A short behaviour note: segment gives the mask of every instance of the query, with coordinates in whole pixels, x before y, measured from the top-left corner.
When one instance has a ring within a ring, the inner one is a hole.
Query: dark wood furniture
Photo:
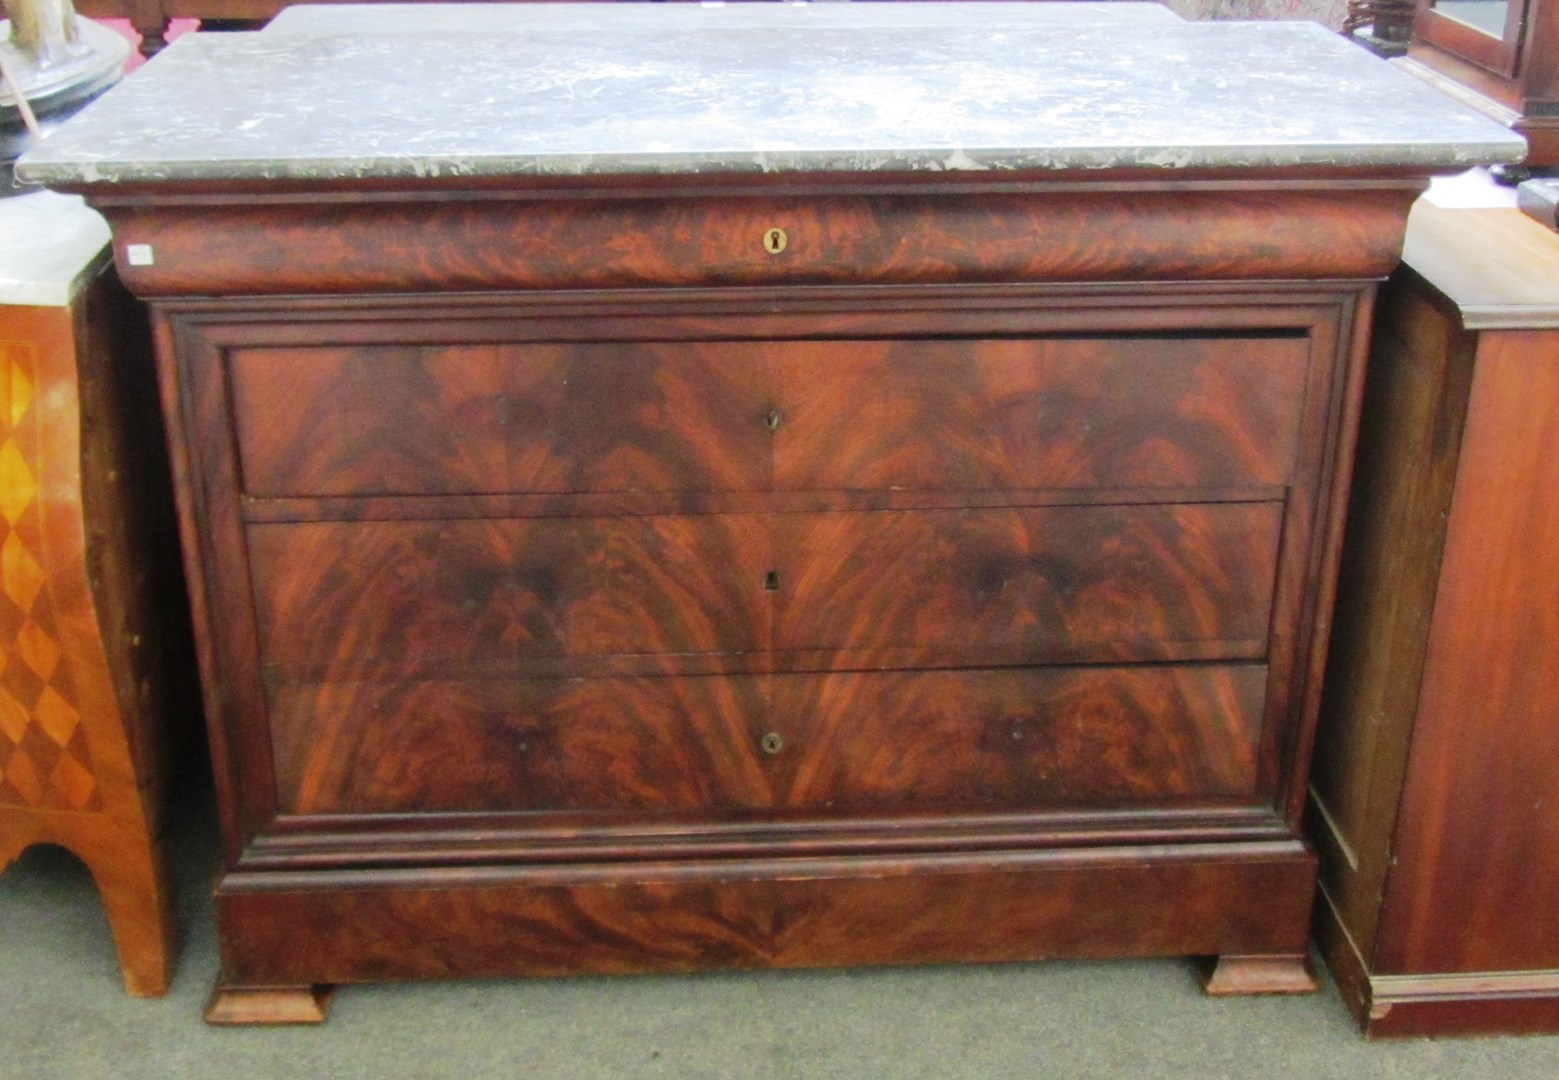
[[[1345,996],[1371,1035],[1559,1031],[1559,814],[1559,696],[1559,451],[1559,239],[1514,209],[1452,211],[1424,203],[1414,211],[1402,268],[1380,302],[1315,770],[1310,826],[1324,859],[1318,935]]]
[[[179,732],[193,719],[194,673],[189,661],[177,541],[144,311],[119,286],[106,261],[107,234],[99,221],[98,257],[80,266],[85,282],[55,302],[0,303],[0,868],[33,844],[52,843],[70,850],[87,865],[102,895],[129,993],[152,997],[166,992],[173,962],[171,909],[160,844],[161,809]],[[43,247],[59,232],[5,238]]]
[[[1530,144],[1527,167],[1559,167],[1559,3],[1554,0],[1507,0],[1503,3],[1470,3],[1466,0],[1418,0],[1412,39],[1403,65],[1525,137]],[[1478,27],[1479,19],[1466,14],[1486,7],[1503,15],[1485,28]]]
[[[124,269],[155,308],[231,866],[217,894],[225,968],[213,1020],[317,1018],[312,985],[389,978],[1165,954],[1221,955],[1214,991],[1311,989],[1304,961],[1315,866],[1297,831],[1372,279],[1390,269],[1413,185],[1276,187],[1191,178],[1008,190],[902,179],[859,191],[749,182],[719,196],[645,187],[586,204],[562,193],[407,191],[343,209],[308,196],[206,197],[192,214],[176,195],[104,199],[122,243],[153,246],[157,265]]]
[[[125,283],[151,302],[223,819],[227,871],[217,891],[224,974],[209,1015],[216,1022],[320,1019],[321,985],[378,979],[1159,955],[1213,956],[1213,993],[1313,990],[1306,954],[1317,863],[1299,833],[1371,305],[1427,172],[1475,152],[1510,157],[1518,141],[1317,27],[1183,25],[1157,8],[991,5],[971,28],[963,11],[923,4],[886,43],[865,6],[683,8],[598,45],[555,25],[548,38],[511,11],[506,31],[309,40],[307,26],[180,48],[23,162],[23,175],[85,190],[111,220]],[[1098,60],[1074,80],[1137,125],[1101,147],[1093,120],[1033,103],[1077,94],[1033,75],[1035,54],[1081,18],[1152,23],[1155,41],[1127,52],[1113,28],[1088,27]],[[127,118],[180,111],[209,66],[259,51],[304,83],[253,79],[166,135],[122,140]],[[414,55],[452,121],[408,148],[404,118],[380,91],[387,58]],[[1226,50],[1282,41],[1295,73],[1186,82],[1186,58]],[[1319,109],[1299,141],[1253,112],[1251,145],[1229,145],[1230,114],[1269,92]],[[903,99],[930,94],[933,74],[962,134],[904,133]],[[1334,73],[1400,104],[1407,119],[1366,125],[1332,93]],[[353,110],[270,133],[311,80]],[[838,73],[861,71],[846,131],[833,113]],[[618,99],[664,105],[621,129]],[[486,55],[457,86],[443,60]]]

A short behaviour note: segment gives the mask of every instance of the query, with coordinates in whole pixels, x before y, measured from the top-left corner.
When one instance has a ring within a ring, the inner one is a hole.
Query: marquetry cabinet
[[[1559,695],[1559,399],[1559,239],[1515,209],[1446,209],[1425,201],[1412,214],[1403,267],[1387,287],[1380,304],[1313,783],[1310,825],[1323,859],[1319,937],[1346,998],[1372,1036],[1559,1030]]]
[[[108,232],[101,218],[74,199],[43,192],[0,201],[0,546],[0,868],[35,843],[56,843],[78,856],[91,872],[104,901],[128,991],[148,997],[166,992],[173,960],[171,907],[160,840],[163,800],[177,746],[193,720],[194,692],[177,539],[144,310],[120,288],[107,260]],[[7,923],[5,933],[24,933],[24,927]]]

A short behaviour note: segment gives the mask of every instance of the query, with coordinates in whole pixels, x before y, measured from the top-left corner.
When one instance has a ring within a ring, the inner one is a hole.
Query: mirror
[[[1432,7],[1435,12],[1496,39],[1505,38],[1509,4],[1507,0],[1433,0]]]

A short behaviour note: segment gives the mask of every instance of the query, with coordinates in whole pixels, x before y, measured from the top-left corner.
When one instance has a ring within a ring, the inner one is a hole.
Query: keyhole
[[[777,754],[784,748],[784,739],[778,732],[771,732],[761,737],[760,746],[765,753],[771,755]]]
[[[772,228],[764,236],[763,245],[770,254],[779,254],[785,250],[789,241],[784,230],[777,228]]]
[[[777,591],[779,588],[779,576],[777,572],[772,570],[765,573],[764,584],[764,589],[768,591]]]

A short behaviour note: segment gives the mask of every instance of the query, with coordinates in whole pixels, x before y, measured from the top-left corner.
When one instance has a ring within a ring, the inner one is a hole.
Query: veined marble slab
[[[0,199],[0,305],[58,307],[68,306],[79,290],[107,260],[110,229],[100,214],[86,207],[81,197],[39,192]]]
[[[428,33],[376,31],[377,7],[358,8],[361,32],[339,32],[332,15],[320,31],[195,35],[181,40],[22,159],[17,175],[38,184],[236,180],[958,170],[1410,166],[1453,171],[1473,164],[1520,160],[1525,143],[1506,129],[1313,23],[1187,23],[1126,4],[818,4],[647,5],[635,11],[599,4],[430,7]]]

